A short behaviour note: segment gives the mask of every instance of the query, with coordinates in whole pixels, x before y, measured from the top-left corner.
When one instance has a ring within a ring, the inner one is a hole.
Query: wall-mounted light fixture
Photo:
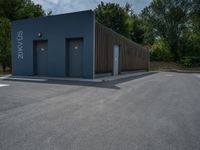
[[[42,37],[42,33],[40,31],[38,34],[38,37]]]

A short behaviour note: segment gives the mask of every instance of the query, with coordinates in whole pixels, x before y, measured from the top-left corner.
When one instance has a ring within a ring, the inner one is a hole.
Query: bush
[[[192,56],[185,56],[187,57],[182,57],[180,61],[181,64],[187,67],[200,67],[200,57]]]
[[[158,41],[160,42],[156,42],[152,47],[150,50],[150,57],[151,61],[164,61],[168,62],[173,60],[173,56],[170,52],[168,46],[162,41]]]
[[[192,31],[189,32],[189,31],[185,33],[183,33],[183,36],[180,43],[181,49],[181,56],[183,57],[187,56],[191,57],[195,56],[200,57],[200,36],[196,33]],[[195,57],[194,59],[196,59]]]
[[[6,67],[11,67],[11,36],[10,31],[11,33],[10,29],[11,30],[10,28],[11,24],[10,20],[6,18],[0,18],[0,64],[2,67],[4,72],[6,71]]]

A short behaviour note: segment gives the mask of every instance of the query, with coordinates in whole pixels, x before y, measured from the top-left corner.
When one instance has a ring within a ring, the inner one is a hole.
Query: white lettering
[[[16,36],[17,42],[17,58],[19,59],[23,59],[23,31],[18,31],[17,34],[17,38]]]

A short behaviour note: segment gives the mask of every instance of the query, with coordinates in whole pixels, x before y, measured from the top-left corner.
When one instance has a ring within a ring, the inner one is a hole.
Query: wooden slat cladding
[[[128,71],[141,70],[148,69],[148,59],[149,55],[148,50],[139,45],[132,41],[126,38],[106,27],[96,22],[96,29],[95,33],[96,37],[95,44],[95,57],[96,63],[95,72],[98,73],[108,73],[112,72],[113,62],[113,46],[115,45],[119,45],[120,47],[120,57],[121,71]]]

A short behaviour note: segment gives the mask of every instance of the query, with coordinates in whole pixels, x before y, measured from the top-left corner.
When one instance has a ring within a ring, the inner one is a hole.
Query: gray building
[[[118,74],[123,71],[146,69],[148,69],[148,51],[137,44],[125,38],[100,24],[95,21],[95,16],[93,11],[85,11],[51,16],[20,20],[12,22],[12,75],[29,76],[38,76],[61,77],[95,78],[95,75],[99,73],[107,73]],[[127,41],[129,46],[130,45],[136,46],[128,51],[138,51],[138,58],[141,51],[142,57],[138,61],[143,63],[139,67],[135,67],[133,62],[128,63],[128,65],[133,67],[126,68],[128,67],[123,64],[127,64],[126,59],[131,59],[125,57],[127,49],[123,47],[124,43],[123,40]],[[106,39],[112,45],[104,43]],[[109,35],[114,36],[115,41],[112,37],[108,39]],[[98,35],[101,31],[102,36]],[[104,47],[100,46],[104,44]]]

